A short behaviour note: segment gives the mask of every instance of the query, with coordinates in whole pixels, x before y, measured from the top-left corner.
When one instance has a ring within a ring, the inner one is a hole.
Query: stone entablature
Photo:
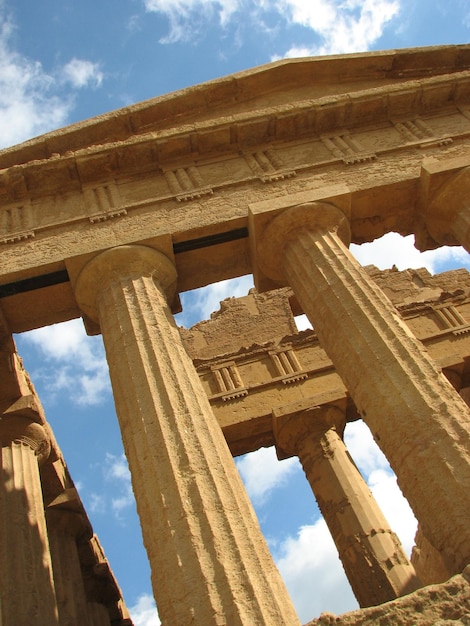
[[[69,222],[88,221],[92,224],[125,216],[132,211],[164,210],[170,199],[179,202],[193,201],[218,192],[225,193],[258,179],[264,183],[276,182],[302,174],[321,176],[325,168],[337,167],[342,164],[351,165],[383,159],[387,161],[397,152],[416,150],[415,159],[410,152],[410,165],[416,159],[421,160],[427,149],[440,148],[470,135],[470,112],[455,105],[453,111],[448,104],[446,109],[436,116],[425,115],[424,119],[416,118],[397,124],[390,121],[368,128],[317,136],[314,128],[311,132],[314,137],[290,142],[285,138],[277,145],[251,152],[237,153],[229,152],[221,157],[194,155],[184,165],[176,162],[172,169],[154,162],[154,171],[149,172],[148,160],[150,148],[141,137],[141,144],[132,146],[132,171],[127,171],[125,155],[113,164],[113,180],[103,182],[88,180],[88,176],[99,175],[104,166],[96,155],[96,168],[81,168],[81,161],[89,161],[93,158],[89,151],[82,155],[52,158],[51,163],[46,162],[22,167],[25,178],[22,191],[15,183],[14,197],[6,201],[0,214],[2,231],[6,233],[0,240],[0,244],[12,244],[38,235],[42,232],[58,228]],[[39,167],[49,169],[46,185],[39,196],[41,186],[36,185],[35,172]],[[418,128],[417,123],[428,130],[426,140],[410,131],[404,136],[403,128]],[[145,196],[142,198],[142,183],[145,179]],[[294,190],[301,183],[288,185]],[[381,171],[384,165],[370,168]],[[147,142],[156,143],[152,136]],[[8,171],[3,175],[8,181]],[[125,153],[126,145],[120,149]],[[62,210],[57,210],[58,202]]]
[[[423,249],[435,246],[439,235],[434,228],[429,236],[422,211],[441,184],[470,163],[467,139],[470,133],[470,89],[468,46],[377,53],[322,60],[284,61],[141,104],[42,137],[0,153],[0,245],[2,252],[0,299],[10,328],[15,332],[80,316],[72,291],[75,259],[117,244],[142,243],[156,247],[174,258],[181,292],[220,280],[258,271],[249,247],[247,205],[268,199],[274,206],[287,195],[300,202],[326,198],[336,201],[349,216],[352,241],[362,244],[392,230],[405,234],[415,233]],[[213,246],[217,246],[218,264],[211,262]],[[266,289],[277,286],[265,278]]]

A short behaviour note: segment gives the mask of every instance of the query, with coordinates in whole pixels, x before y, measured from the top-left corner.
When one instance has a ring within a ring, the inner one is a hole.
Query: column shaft
[[[90,622],[92,626],[110,626],[110,621],[108,612],[104,605],[94,602],[90,602],[88,605],[88,612],[90,615]]]
[[[78,515],[72,512],[48,510],[47,515],[48,533],[53,569],[60,626],[92,626],[88,614],[88,606],[79,559],[75,535]]]
[[[320,229],[315,232],[307,227],[300,231],[285,245],[284,268],[285,275],[317,332],[321,344],[332,360],[362,415],[398,477],[399,484],[420,522],[426,535],[443,555],[450,573],[460,572],[470,560],[470,526],[467,519],[470,506],[470,420],[468,408],[437,368],[423,347],[413,336],[390,303],[355,260],[335,232]]]
[[[321,433],[313,433],[299,442],[299,457],[318,504],[331,533],[350,584],[361,607],[377,605],[391,600],[417,589],[421,585],[403,550],[398,537],[393,533],[366,483],[349,456],[343,441],[335,429],[331,428]]]
[[[6,626],[21,625],[49,626],[58,625],[57,610],[47,534],[38,464],[35,450],[25,443],[13,441],[8,444],[3,442],[0,449],[2,477],[0,485],[0,623]]]
[[[99,316],[123,439],[129,462],[145,543],[151,564],[153,588],[163,623],[178,626],[193,624],[215,625],[298,624],[297,619],[279,574],[272,560],[224,439],[192,363],[185,351],[162,289],[151,276],[114,277],[98,296]]]

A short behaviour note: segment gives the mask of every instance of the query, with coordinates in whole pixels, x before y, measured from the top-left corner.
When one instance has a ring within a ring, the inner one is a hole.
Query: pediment
[[[370,95],[384,88],[395,90],[431,77],[435,78],[468,72],[470,68],[470,45],[407,49],[332,56],[282,60],[165,95],[117,110],[52,132],[0,152],[0,169],[93,147],[125,142],[150,133],[158,136],[176,131],[189,132],[193,129],[227,123],[234,120],[287,113],[295,109],[351,98],[366,92]]]

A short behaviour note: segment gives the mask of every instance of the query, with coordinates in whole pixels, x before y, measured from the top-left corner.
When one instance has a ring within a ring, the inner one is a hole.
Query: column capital
[[[175,293],[177,276],[176,269],[172,262],[165,254],[151,247],[133,244],[111,248],[97,255],[86,264],[78,275],[75,286],[75,296],[80,309],[91,319],[95,322],[99,322],[99,317],[97,305],[97,298],[102,291],[112,283],[124,277],[139,276],[152,276],[164,290],[168,300],[172,299]]]
[[[261,236],[256,243],[256,248],[259,265],[264,274],[277,282],[285,282],[283,263],[284,250],[289,243],[298,238],[303,231],[324,233],[329,232],[335,232],[345,245],[349,246],[351,235],[348,218],[342,210],[332,203],[323,201],[313,201],[292,206],[277,214],[269,222]]]
[[[88,539],[93,535],[90,523],[86,517],[82,513],[68,509],[57,508],[48,506],[45,511],[47,523],[49,530],[54,530],[62,533],[67,534],[76,539]]]
[[[342,436],[346,422],[346,417],[345,410],[336,404],[329,404],[321,406],[317,406],[292,414],[285,415],[279,414],[274,410],[272,419],[274,436],[278,458],[282,459],[292,456],[299,456],[299,445],[311,437],[318,439],[328,430],[335,428],[339,435]]]
[[[466,234],[463,220],[465,210],[470,210],[470,166],[466,166],[447,177],[445,181],[428,197],[424,209],[426,227],[433,240],[441,245],[466,245],[462,239]],[[429,178],[433,172],[425,171]]]
[[[9,416],[0,418],[0,442],[2,447],[8,446],[14,442],[29,446],[35,453],[39,464],[44,463],[49,457],[51,450],[51,441],[46,429],[40,424],[27,417],[19,416]]]

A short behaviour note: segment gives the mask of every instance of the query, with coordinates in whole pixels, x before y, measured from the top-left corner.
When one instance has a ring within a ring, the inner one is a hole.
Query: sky
[[[467,43],[470,35],[470,0],[165,0],[0,0],[0,148],[10,146],[48,131],[140,101],[281,58],[355,52],[430,45]],[[86,336],[80,319],[16,336],[17,347],[33,380],[92,523],[122,589],[136,626],[156,626],[160,623],[151,592],[148,561],[145,554],[115,413],[101,338]],[[264,533],[303,624],[324,611],[340,613],[357,607],[328,532],[296,458],[278,462],[273,449],[263,449],[236,461]],[[407,552],[411,550],[416,523],[387,464],[362,422],[347,427],[346,443],[393,529],[398,533]],[[418,254],[411,239],[392,234],[379,241],[353,250],[360,262],[386,268],[426,267],[433,272],[470,265],[466,253],[457,248]],[[190,326],[200,319],[206,319],[224,297],[244,295],[252,285],[250,276],[182,295],[183,311],[177,318],[178,325]]]

